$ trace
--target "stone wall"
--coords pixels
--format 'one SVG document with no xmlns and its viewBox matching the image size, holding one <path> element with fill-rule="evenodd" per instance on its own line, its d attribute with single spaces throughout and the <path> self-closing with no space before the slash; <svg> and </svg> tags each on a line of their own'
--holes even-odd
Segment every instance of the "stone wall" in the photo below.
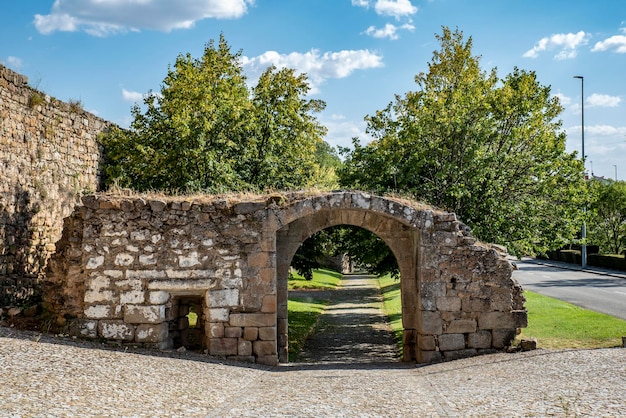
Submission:
<svg viewBox="0 0 626 418">
<path fill-rule="evenodd" d="M 0 65 L 0 291 L 0 306 L 21 305 L 39 297 L 39 282 L 43 276 L 49 257 L 61 235 L 63 219 L 71 214 L 76 203 L 78 194 L 86 191 L 93 192 L 98 189 L 99 181 L 98 168 L 101 154 L 96 138 L 110 124 L 82 110 L 78 103 L 70 104 L 59 101 L 28 86 L 27 78 Z"/>
<path fill-rule="evenodd" d="M 176 349 L 190 339 L 198 339 L 210 355 L 268 364 L 286 361 L 288 325 L 287 304 L 287 276 L 292 257 L 301 243 L 317 231 L 336 225 L 353 225 L 370 230 L 386 242 L 396 257 L 400 269 L 404 336 L 404 359 L 408 361 L 431 362 L 491 352 L 509 346 L 518 328 L 527 325 L 521 289 L 511 276 L 512 267 L 498 248 L 478 243 L 455 215 L 407 202 L 355 192 L 336 192 L 311 195 L 300 193 L 265 196 L 179 197 L 86 195 L 72 215 L 68 217 L 45 283 L 45 302 L 47 309 L 57 314 L 59 322 L 74 325 L 74 332 L 81 336 Z M 190 309 L 198 315 L 201 327 L 190 328 Z"/>
</svg>

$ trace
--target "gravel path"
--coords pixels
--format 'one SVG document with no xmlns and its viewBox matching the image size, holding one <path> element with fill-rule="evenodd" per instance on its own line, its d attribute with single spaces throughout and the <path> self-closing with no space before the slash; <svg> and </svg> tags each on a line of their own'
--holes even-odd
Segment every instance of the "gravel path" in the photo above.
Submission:
<svg viewBox="0 0 626 418">
<path fill-rule="evenodd" d="M 385 357 L 386 362 L 353 361 L 368 350 L 386 343 L 368 341 L 360 354 L 355 351 L 357 336 L 349 339 L 351 349 L 340 348 L 345 344 L 331 344 L 340 355 L 340 361 L 311 355 L 312 363 L 297 363 L 273 368 L 261 366 L 217 362 L 199 354 L 110 348 L 110 346 L 0 327 L 0 417 L 259 417 L 282 416 L 309 417 L 405 417 L 409 416 L 440 417 L 473 416 L 526 417 L 549 416 L 626 417 L 626 349 L 578 350 L 555 351 L 543 350 L 511 354 L 496 354 L 425 366 L 397 362 Z M 370 306 L 372 298 L 364 298 L 365 307 L 358 309 L 352 302 L 343 306 L 348 314 L 377 317 Z M 338 302 L 330 307 L 326 313 L 333 316 L 343 308 Z M 361 287 L 357 280 L 348 282 Z M 346 327 L 346 332 L 360 327 Z M 376 351 L 375 360 L 383 355 Z M 354 316 L 348 323 L 356 324 Z"/>
<path fill-rule="evenodd" d="M 398 361 L 399 357 L 397 348 L 392 331 L 382 310 L 382 299 L 378 289 L 377 281 L 374 276 L 360 275 L 346 275 L 341 281 L 337 290 L 329 292 L 323 292 L 323 297 L 332 300 L 321 315 L 315 334 L 308 339 L 301 353 L 298 357 L 298 362 L 311 363 L 365 363 Z M 307 292 L 316 299 L 316 292 Z"/>
</svg>

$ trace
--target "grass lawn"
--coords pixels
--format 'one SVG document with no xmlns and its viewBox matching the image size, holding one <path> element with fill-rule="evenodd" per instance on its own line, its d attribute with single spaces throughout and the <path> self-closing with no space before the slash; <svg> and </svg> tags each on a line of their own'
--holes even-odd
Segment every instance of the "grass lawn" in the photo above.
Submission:
<svg viewBox="0 0 626 418">
<path fill-rule="evenodd" d="M 621 346 L 622 342 L 621 337 L 626 335 L 626 321 L 607 315 L 584 309 L 560 300 L 545 296 L 525 290 L 524 294 L 527 300 L 525 304 L 528 311 L 528 327 L 523 329 L 517 339 L 524 338 L 536 338 L 538 347 L 559 349 L 566 348 L 601 348 Z"/>
<path fill-rule="evenodd" d="M 525 305 L 528 311 L 528 327 L 524 328 L 516 340 L 532 338 L 536 338 L 540 348 L 564 349 L 569 348 L 601 348 L 622 346 L 621 336 L 626 336 L 626 321 L 607 315 L 584 309 L 560 300 L 540 295 L 526 290 L 525 295 L 527 300 Z M 379 278 L 380 289 L 383 295 L 384 305 L 398 344 L 402 349 L 402 333 L 400 283 L 388 276 Z"/>
<path fill-rule="evenodd" d="M 295 361 L 309 335 L 314 331 L 318 319 L 328 302 L 326 299 L 315 298 L 313 292 L 311 297 L 301 298 L 288 297 L 288 333 L 289 361 Z M 331 270 L 321 269 L 313 270 L 313 279 L 309 282 L 301 276 L 294 272 L 288 283 L 288 290 L 304 289 L 309 290 L 332 290 L 336 288 L 341 280 L 342 274 Z"/>
<path fill-rule="evenodd" d="M 395 280 L 389 275 L 385 275 L 385 276 L 378 278 L 379 285 L 383 298 L 385 315 L 387 315 L 397 343 L 401 353 L 402 351 L 402 337 L 403 333 L 402 320 L 401 299 L 400 294 L 400 280 Z"/>
<path fill-rule="evenodd" d="M 315 269 L 313 272 L 313 280 L 308 281 L 294 271 L 292 273 L 292 277 L 288 281 L 288 290 L 303 289 L 312 289 L 325 290 L 335 289 L 338 285 L 342 277 L 341 273 L 335 271 L 324 269 Z"/>
</svg>

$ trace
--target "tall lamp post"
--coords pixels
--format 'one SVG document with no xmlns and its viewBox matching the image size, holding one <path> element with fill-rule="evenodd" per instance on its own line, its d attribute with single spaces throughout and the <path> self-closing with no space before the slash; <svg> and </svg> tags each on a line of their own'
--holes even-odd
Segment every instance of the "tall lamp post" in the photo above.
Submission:
<svg viewBox="0 0 626 418">
<path fill-rule="evenodd" d="M 574 78 L 580 79 L 581 83 L 581 127 L 582 149 L 583 172 L 583 176 L 586 177 L 585 168 L 585 163 L 586 155 L 585 157 L 584 136 L 584 76 L 574 76 Z M 587 257 L 586 234 L 586 221 L 587 220 L 583 219 L 582 231 L 581 235 L 582 241 L 581 250 L 582 268 L 587 268 Z M 583 209 L 583 211 L 586 215 L 586 205 Z"/>
</svg>

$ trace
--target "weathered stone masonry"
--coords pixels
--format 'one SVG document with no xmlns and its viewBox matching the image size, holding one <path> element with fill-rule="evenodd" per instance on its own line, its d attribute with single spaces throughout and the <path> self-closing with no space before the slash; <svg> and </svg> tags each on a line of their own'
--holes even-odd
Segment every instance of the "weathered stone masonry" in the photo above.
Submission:
<svg viewBox="0 0 626 418">
<path fill-rule="evenodd" d="M 30 298 L 39 296 L 39 282 L 43 277 L 48 259 L 61 235 L 62 219 L 70 215 L 76 203 L 77 194 L 85 191 L 96 192 L 99 182 L 98 167 L 101 155 L 97 142 L 97 134 L 107 128 L 110 124 L 76 107 L 57 100 L 28 86 L 27 78 L 0 65 L 0 307 L 27 303 Z"/>
<path fill-rule="evenodd" d="M 313 233 L 331 226 L 344 224 L 362 227 L 380 236 L 391 248 L 400 266 L 404 336 L 404 359 L 426 362 L 470 356 L 509 346 L 518 327 L 527 326 L 521 289 L 511 277 L 512 266 L 497 249 L 477 242 L 455 216 L 412 203 L 355 192 L 335 192 L 316 195 L 288 194 L 260 197 L 246 201 L 234 197 L 162 198 L 87 195 L 73 214 L 65 220 L 63 236 L 51 261 L 45 292 L 47 308 L 57 313 L 61 322 L 69 320 L 81 335 L 167 348 L 182 345 L 191 338 L 202 339 L 210 355 L 269 364 L 287 360 L 287 276 L 291 259 L 300 244 Z M 203 328 L 190 330 L 187 314 L 193 307 Z"/>
</svg>

